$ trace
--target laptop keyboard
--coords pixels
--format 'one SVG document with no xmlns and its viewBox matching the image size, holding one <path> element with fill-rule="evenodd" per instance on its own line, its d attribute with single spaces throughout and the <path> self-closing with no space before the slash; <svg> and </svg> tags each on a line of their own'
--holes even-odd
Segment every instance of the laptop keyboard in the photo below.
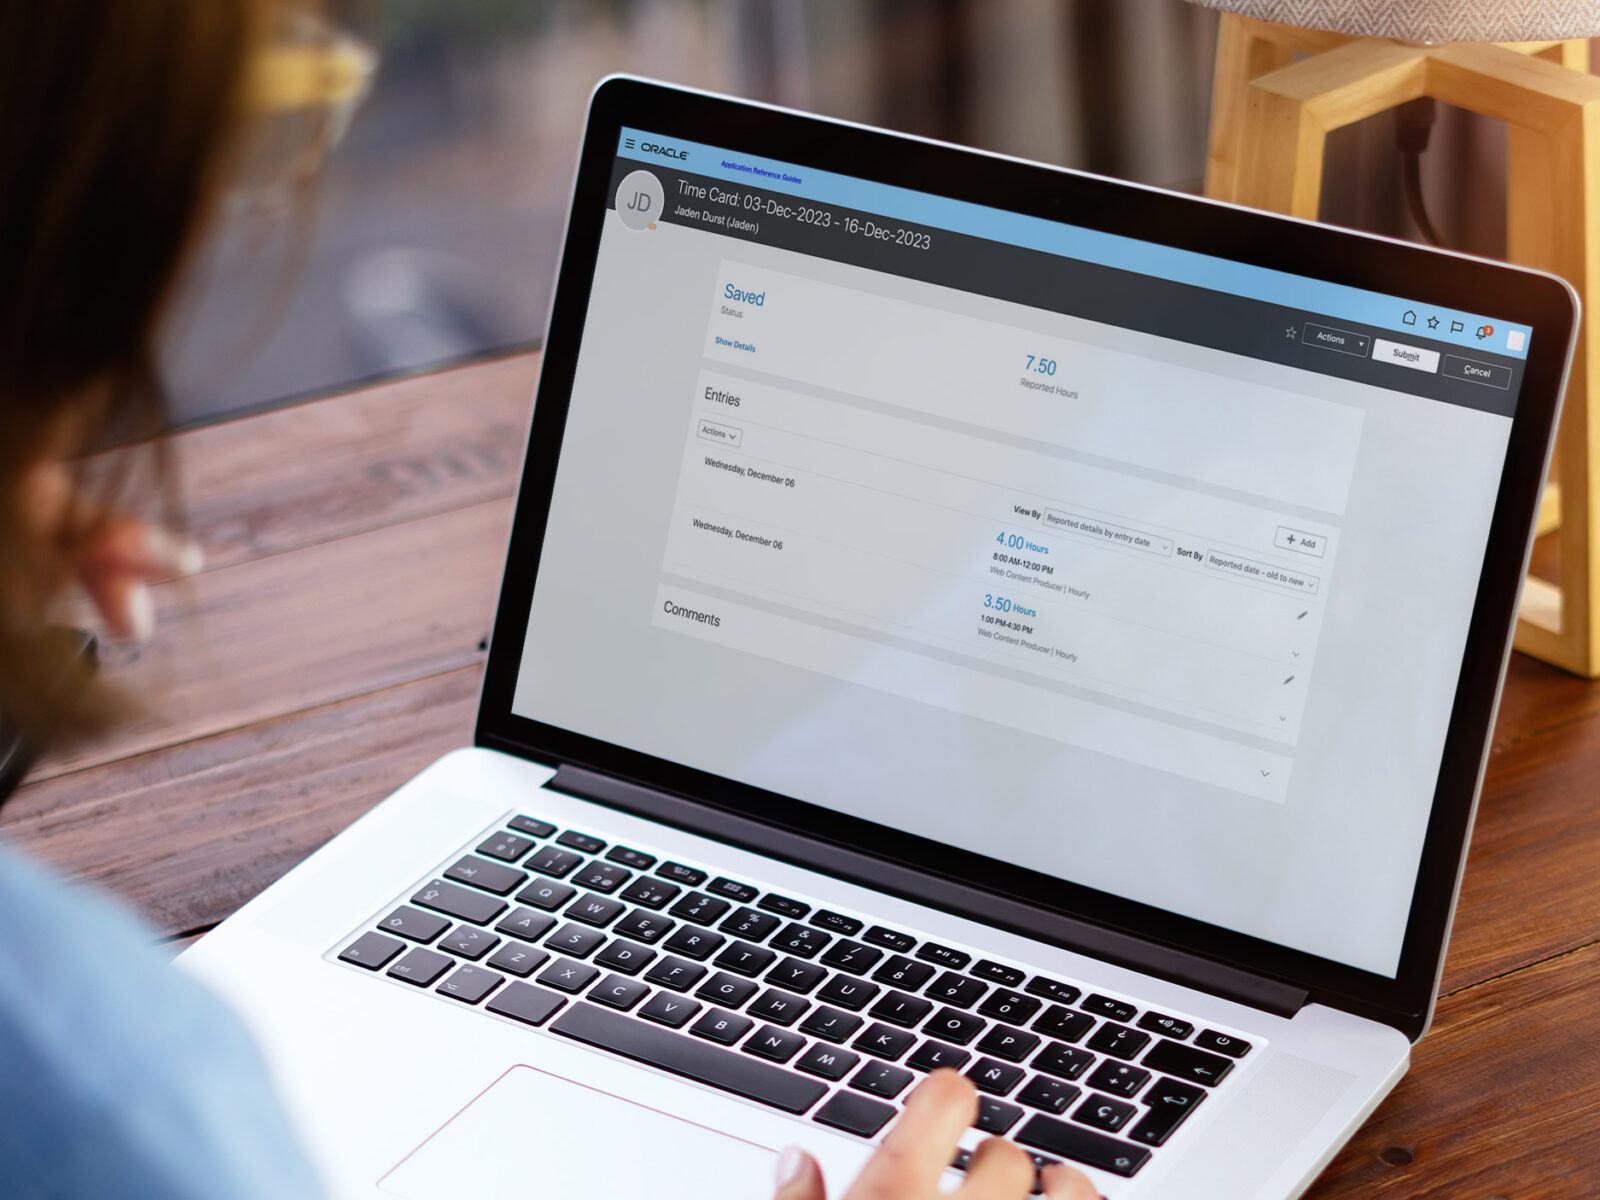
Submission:
<svg viewBox="0 0 1600 1200">
<path fill-rule="evenodd" d="M 1229 1031 L 1199 1027 L 1195 1021 L 780 893 L 521 814 L 491 828 L 475 848 L 336 948 L 340 963 L 646 1064 L 863 1138 L 874 1138 L 895 1116 L 918 1075 L 944 1066 L 964 1072 L 980 1091 L 979 1130 L 1015 1139 L 1042 1165 L 1064 1158 L 1122 1176 L 1135 1176 L 1252 1050 L 1252 1043 Z"/>
</svg>

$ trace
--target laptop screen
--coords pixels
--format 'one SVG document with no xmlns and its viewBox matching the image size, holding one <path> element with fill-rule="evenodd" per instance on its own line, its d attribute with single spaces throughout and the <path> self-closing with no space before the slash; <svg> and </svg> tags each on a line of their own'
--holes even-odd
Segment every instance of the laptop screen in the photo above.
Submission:
<svg viewBox="0 0 1600 1200">
<path fill-rule="evenodd" d="M 619 140 L 513 705 L 518 715 L 1385 976 L 1395 976 L 1531 332 L 1527 326 L 626 128 Z"/>
</svg>

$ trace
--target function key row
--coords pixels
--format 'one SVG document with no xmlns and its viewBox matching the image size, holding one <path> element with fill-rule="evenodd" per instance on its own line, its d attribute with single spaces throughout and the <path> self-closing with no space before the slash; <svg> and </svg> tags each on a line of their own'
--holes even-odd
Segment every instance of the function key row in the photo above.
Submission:
<svg viewBox="0 0 1600 1200">
<path fill-rule="evenodd" d="M 870 928 L 862 935 L 864 940 L 872 944 L 903 954 L 909 953 L 916 944 L 915 939 L 908 935 L 876 925 Z"/>
<path fill-rule="evenodd" d="M 664 862 L 655 872 L 661 878 L 690 887 L 700 887 L 708 877 L 706 872 L 674 862 Z"/>
<path fill-rule="evenodd" d="M 862 931 L 864 923 L 860 920 L 827 910 L 819 910 L 810 917 L 810 923 L 817 927 L 845 937 L 855 937 Z"/>
<path fill-rule="evenodd" d="M 1138 1011 L 1134 1005 L 1099 994 L 1091 994 L 1082 1001 L 1080 1007 L 1089 1012 L 1120 1022 L 1131 1022 Z"/>
<path fill-rule="evenodd" d="M 746 904 L 754 902 L 759 894 L 759 890 L 749 885 L 737 882 L 725 877 L 717 877 L 706 887 L 707 891 L 722 897 Z"/>
<path fill-rule="evenodd" d="M 979 961 L 972 966 L 970 973 L 975 976 L 1012 988 L 1022 987 L 1026 977 L 1025 973 L 1018 969 L 985 959 Z"/>
<path fill-rule="evenodd" d="M 1191 1023 L 1151 1010 L 1140 1016 L 1137 1023 L 1139 1028 L 1169 1037 L 1180 1039 L 1186 1039 L 1194 1032 L 1194 1027 Z"/>
<path fill-rule="evenodd" d="M 1044 976 L 1035 976 L 1027 982 L 1024 990 L 1031 994 L 1064 1005 L 1073 1005 L 1077 1003 L 1082 994 L 1081 990 L 1071 985 L 1054 980 Z"/>
<path fill-rule="evenodd" d="M 811 912 L 810 905 L 773 893 L 768 893 L 759 900 L 758 907 L 770 912 L 796 919 L 803 919 Z"/>
<path fill-rule="evenodd" d="M 537 839 L 548 838 L 556 832 L 556 826 L 547 822 L 523 815 L 513 817 L 507 824 L 511 829 Z"/>
<path fill-rule="evenodd" d="M 601 839 L 572 830 L 567 830 L 560 834 L 556 840 L 557 844 L 575 849 L 591 855 L 599 853 L 606 848 L 606 843 Z"/>
<path fill-rule="evenodd" d="M 962 951 L 931 942 L 924 942 L 915 952 L 917 957 L 955 970 L 964 969 L 972 960 L 972 956 Z"/>
<path fill-rule="evenodd" d="M 647 871 L 658 862 L 654 856 L 619 845 L 613 847 L 607 852 L 606 857 L 609 861 L 628 866 L 641 871 Z"/>
</svg>

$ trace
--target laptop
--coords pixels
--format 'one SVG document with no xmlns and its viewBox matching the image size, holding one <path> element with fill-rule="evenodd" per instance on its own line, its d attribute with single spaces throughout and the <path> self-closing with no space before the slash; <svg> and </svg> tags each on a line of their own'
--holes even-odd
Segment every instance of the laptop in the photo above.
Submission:
<svg viewBox="0 0 1600 1200">
<path fill-rule="evenodd" d="M 640 79 L 609 78 L 590 104 L 474 740 L 421 773 L 184 954 L 180 964 L 230 999 L 261 1040 L 294 1119 L 337 1198 L 765 1196 L 778 1150 L 799 1142 L 842 1190 L 926 1071 L 951 1066 L 975 1080 L 983 1102 L 948 1179 L 990 1134 L 1086 1170 L 1106 1198 L 1299 1195 L 1397 1082 L 1430 1021 L 1579 306 L 1570 287 L 1548 275 Z"/>
</svg>

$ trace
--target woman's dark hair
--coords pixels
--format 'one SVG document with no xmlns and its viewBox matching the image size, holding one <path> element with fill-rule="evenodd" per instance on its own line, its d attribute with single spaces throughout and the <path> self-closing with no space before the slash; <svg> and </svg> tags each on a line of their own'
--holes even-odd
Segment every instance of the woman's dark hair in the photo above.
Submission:
<svg viewBox="0 0 1600 1200">
<path fill-rule="evenodd" d="M 79 455 L 111 438 L 148 436 L 159 430 L 161 409 L 156 363 L 157 334 L 181 267 L 214 204 L 243 118 L 248 69 L 268 19 L 267 0 L 18 0 L 0 5 L 0 447 L 0 710 L 33 738 L 93 723 L 93 692 L 72 676 L 75 659 L 65 641 L 40 636 L 49 604 L 72 559 L 73 540 L 89 536 L 105 507 L 89 502 L 41 562 L 23 492 L 24 474 L 52 454 Z"/>
</svg>

